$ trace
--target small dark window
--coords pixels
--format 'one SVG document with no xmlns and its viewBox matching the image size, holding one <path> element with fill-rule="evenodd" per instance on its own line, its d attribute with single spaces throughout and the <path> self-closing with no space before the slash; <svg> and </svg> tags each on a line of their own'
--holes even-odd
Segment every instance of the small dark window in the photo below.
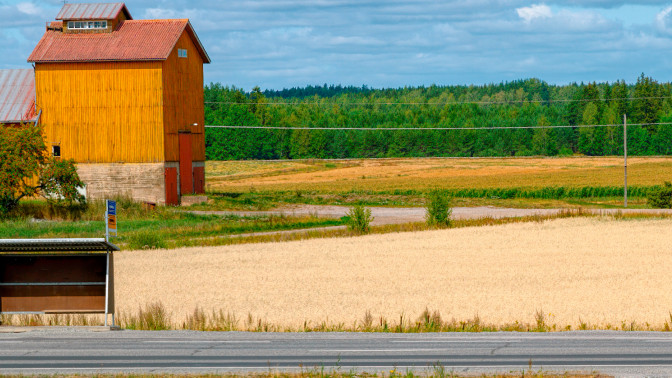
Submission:
<svg viewBox="0 0 672 378">
<path fill-rule="evenodd" d="M 61 155 L 61 150 L 59 145 L 53 145 L 52 148 L 52 153 L 53 157 L 60 157 Z"/>
</svg>

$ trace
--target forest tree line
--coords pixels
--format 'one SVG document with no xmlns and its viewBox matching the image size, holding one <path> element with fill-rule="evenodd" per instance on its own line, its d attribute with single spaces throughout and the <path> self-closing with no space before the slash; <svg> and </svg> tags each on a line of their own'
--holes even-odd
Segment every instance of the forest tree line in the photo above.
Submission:
<svg viewBox="0 0 672 378">
<path fill-rule="evenodd" d="M 232 129 L 206 128 L 206 152 L 208 160 L 406 157 L 427 157 L 550 156 L 580 154 L 592 156 L 623 154 L 623 114 L 628 115 L 628 155 L 672 155 L 672 125 L 657 125 L 672 120 L 672 84 L 659 82 L 642 74 L 633 85 L 625 82 L 551 85 L 537 79 L 531 79 L 480 86 L 440 86 L 375 89 L 365 87 L 319 86 L 263 91 L 257 87 L 250 92 L 216 83 L 205 86 L 205 109 L 206 125 L 285 127 L 300 128 L 292 130 Z M 483 127 L 551 126 L 574 126 L 557 128 L 473 130 Z M 400 131 L 347 130 L 361 128 L 408 128 Z M 436 127 L 463 128 L 463 130 L 421 130 Z M 619 125 L 607 127 L 573 127 L 581 125 Z M 333 128 L 335 130 L 306 130 L 310 127 Z"/>
</svg>

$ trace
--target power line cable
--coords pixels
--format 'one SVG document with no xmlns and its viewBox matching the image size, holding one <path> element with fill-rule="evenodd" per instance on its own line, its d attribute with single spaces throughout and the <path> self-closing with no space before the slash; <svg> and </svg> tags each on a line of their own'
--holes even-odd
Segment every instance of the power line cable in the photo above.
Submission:
<svg viewBox="0 0 672 378">
<path fill-rule="evenodd" d="M 296 102 L 252 102 L 248 103 L 234 102 L 226 102 L 206 101 L 205 104 L 216 105 L 243 105 L 247 106 L 254 105 L 267 105 L 271 106 L 276 105 L 280 106 L 285 105 L 291 105 L 295 106 L 302 105 L 322 105 L 326 106 L 341 105 L 361 106 L 368 105 L 402 105 L 406 106 L 421 105 L 434 105 L 436 106 L 473 104 L 480 105 L 495 105 L 512 104 L 535 103 L 568 103 L 570 102 L 615 101 L 654 100 L 655 99 L 672 99 L 672 96 L 664 96 L 660 97 L 639 97 L 621 98 L 599 99 L 567 99 L 545 100 L 517 100 L 495 101 L 462 101 L 440 102 L 347 102 L 301 102 L 300 100 Z"/>
<path fill-rule="evenodd" d="M 278 130 L 338 130 L 361 131 L 405 131 L 458 130 L 507 130 L 528 129 L 583 128 L 608 127 L 622 127 L 624 124 L 603 124 L 599 125 L 564 125 L 548 126 L 544 125 L 528 126 L 503 126 L 499 127 L 495 126 L 475 127 L 308 127 L 286 126 L 254 126 L 232 125 L 206 125 L 205 128 L 240 129 L 255 129 Z M 628 124 L 628 126 L 645 126 L 668 125 L 672 125 L 672 122 L 667 122 L 663 123 L 652 123 Z"/>
</svg>

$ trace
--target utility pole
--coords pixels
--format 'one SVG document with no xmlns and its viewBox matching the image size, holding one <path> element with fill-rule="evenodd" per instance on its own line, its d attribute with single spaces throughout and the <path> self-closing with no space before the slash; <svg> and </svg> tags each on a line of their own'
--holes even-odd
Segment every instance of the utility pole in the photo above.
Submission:
<svg viewBox="0 0 672 378">
<path fill-rule="evenodd" d="M 625 113 L 623 116 L 624 144 L 624 207 L 628 208 L 627 207 L 627 187 L 628 189 L 627 182 L 627 117 Z"/>
</svg>

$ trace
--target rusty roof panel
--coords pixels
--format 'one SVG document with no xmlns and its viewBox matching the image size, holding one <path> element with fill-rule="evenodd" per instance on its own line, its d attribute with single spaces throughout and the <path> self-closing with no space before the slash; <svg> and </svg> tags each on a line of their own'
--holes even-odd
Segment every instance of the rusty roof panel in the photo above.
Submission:
<svg viewBox="0 0 672 378">
<path fill-rule="evenodd" d="M 31 69 L 10 69 L 6 70 L 0 70 L 0 123 L 35 122 L 35 84 L 34 71 Z"/>
<path fill-rule="evenodd" d="M 88 4 L 65 4 L 57 16 L 55 20 L 109 20 L 116 19 L 121 11 L 125 11 L 126 15 L 131 19 L 130 14 L 126 8 L 124 3 L 90 3 Z"/>
<path fill-rule="evenodd" d="M 123 21 L 116 30 L 111 33 L 94 33 L 90 34 L 64 33 L 48 29 L 28 59 L 29 62 L 84 62 L 107 61 L 154 61 L 167 59 L 183 32 L 187 29 L 199 50 L 205 63 L 210 63 L 210 59 L 200 43 L 188 20 L 131 20 Z"/>
<path fill-rule="evenodd" d="M 107 241 L 103 238 L 72 238 L 70 239 L 0 239 L 0 252 L 73 252 L 77 251 L 100 252 L 120 251 L 119 247 Z"/>
</svg>

